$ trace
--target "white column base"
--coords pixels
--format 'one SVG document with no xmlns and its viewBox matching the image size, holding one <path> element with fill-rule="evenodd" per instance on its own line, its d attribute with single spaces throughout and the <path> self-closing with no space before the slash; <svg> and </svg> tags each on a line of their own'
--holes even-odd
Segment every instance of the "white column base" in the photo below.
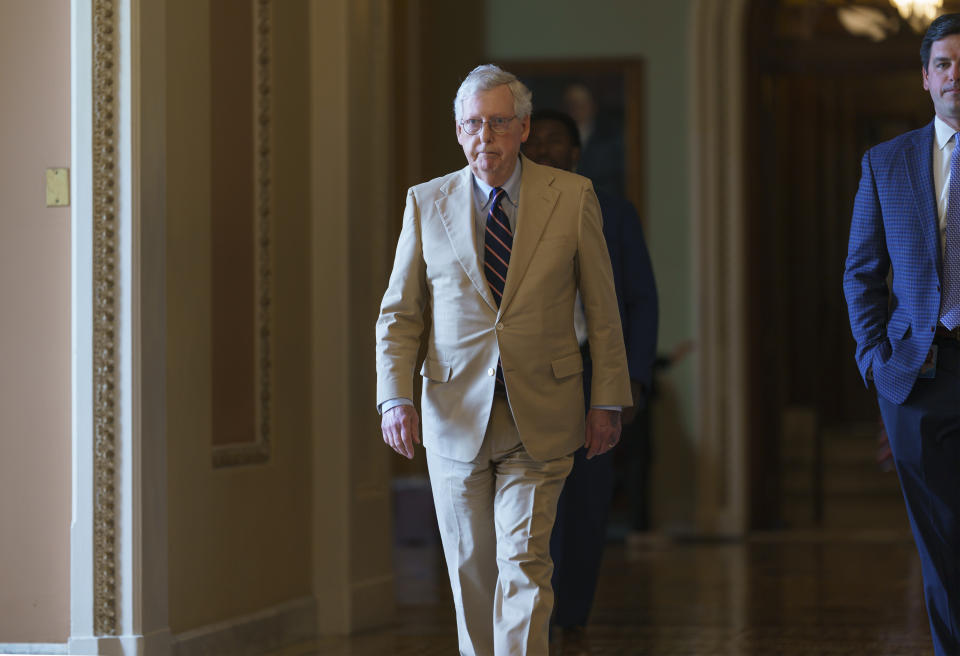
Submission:
<svg viewBox="0 0 960 656">
<path fill-rule="evenodd" d="M 101 637 L 71 637 L 65 651 L 55 653 L 86 655 L 94 656 L 165 656 L 171 653 L 172 637 L 168 629 L 147 635 L 132 635 Z"/>
</svg>

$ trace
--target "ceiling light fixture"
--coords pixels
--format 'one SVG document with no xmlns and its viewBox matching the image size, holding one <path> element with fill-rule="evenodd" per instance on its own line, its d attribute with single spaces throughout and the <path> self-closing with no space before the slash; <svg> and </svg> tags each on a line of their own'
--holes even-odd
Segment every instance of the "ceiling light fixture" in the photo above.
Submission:
<svg viewBox="0 0 960 656">
<path fill-rule="evenodd" d="M 943 4 L 943 0 L 890 0 L 891 4 L 896 7 L 902 19 L 910 24 L 911 28 L 918 33 L 923 33 L 937 15 Z"/>
</svg>

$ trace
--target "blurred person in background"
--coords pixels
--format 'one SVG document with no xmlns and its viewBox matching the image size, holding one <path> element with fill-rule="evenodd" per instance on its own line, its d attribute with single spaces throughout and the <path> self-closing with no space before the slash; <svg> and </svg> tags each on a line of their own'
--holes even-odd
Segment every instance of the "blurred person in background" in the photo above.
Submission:
<svg viewBox="0 0 960 656">
<path fill-rule="evenodd" d="M 607 533 L 608 516 L 614 488 L 614 461 L 611 452 L 588 459 L 586 448 L 579 448 L 574 455 L 574 464 L 560 497 L 556 522 L 551 540 L 551 553 L 554 563 L 553 585 L 555 596 L 554 622 L 560 629 L 565 647 L 586 646 L 585 631 L 593 601 Z M 630 425 L 637 412 L 644 408 L 650 391 L 657 339 L 658 307 L 656 288 L 649 256 L 638 215 L 628 200 L 597 190 L 603 221 L 603 232 L 612 268 L 627 355 L 634 405 L 624 409 L 624 438 L 633 439 Z M 534 162 L 568 171 L 576 170 L 580 152 L 578 126 L 568 114 L 554 110 L 537 110 L 532 114 L 529 137 L 521 149 Z M 581 304 L 578 297 L 574 320 L 585 364 L 584 389 L 586 408 L 590 407 L 590 351 Z M 647 431 L 638 431 L 637 439 L 650 439 Z M 649 468 L 649 449 L 644 449 L 648 461 L 643 464 Z"/>
</svg>

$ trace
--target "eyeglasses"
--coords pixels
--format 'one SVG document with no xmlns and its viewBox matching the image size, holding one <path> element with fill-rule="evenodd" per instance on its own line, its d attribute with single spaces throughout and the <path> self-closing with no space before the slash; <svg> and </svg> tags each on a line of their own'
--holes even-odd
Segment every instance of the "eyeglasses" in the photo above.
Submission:
<svg viewBox="0 0 960 656">
<path fill-rule="evenodd" d="M 463 130 L 469 135 L 478 135 L 481 131 L 485 122 L 495 134 L 504 134 L 507 130 L 511 121 L 518 117 L 515 115 L 510 117 L 494 117 L 485 121 L 479 118 L 473 118 L 463 119 L 460 123 Z"/>
</svg>

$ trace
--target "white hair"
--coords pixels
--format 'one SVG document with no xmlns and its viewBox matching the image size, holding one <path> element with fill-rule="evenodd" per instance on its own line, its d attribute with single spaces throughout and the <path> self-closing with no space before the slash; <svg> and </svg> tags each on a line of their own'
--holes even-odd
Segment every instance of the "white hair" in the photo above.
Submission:
<svg viewBox="0 0 960 656">
<path fill-rule="evenodd" d="M 457 92 L 454 102 L 455 119 L 459 122 L 462 117 L 462 106 L 464 101 L 482 91 L 487 91 L 502 85 L 507 85 L 513 95 L 515 115 L 521 120 L 529 116 L 532 112 L 532 92 L 513 74 L 508 72 L 493 64 L 486 64 L 478 66 L 472 70 L 462 82 Z"/>
</svg>

